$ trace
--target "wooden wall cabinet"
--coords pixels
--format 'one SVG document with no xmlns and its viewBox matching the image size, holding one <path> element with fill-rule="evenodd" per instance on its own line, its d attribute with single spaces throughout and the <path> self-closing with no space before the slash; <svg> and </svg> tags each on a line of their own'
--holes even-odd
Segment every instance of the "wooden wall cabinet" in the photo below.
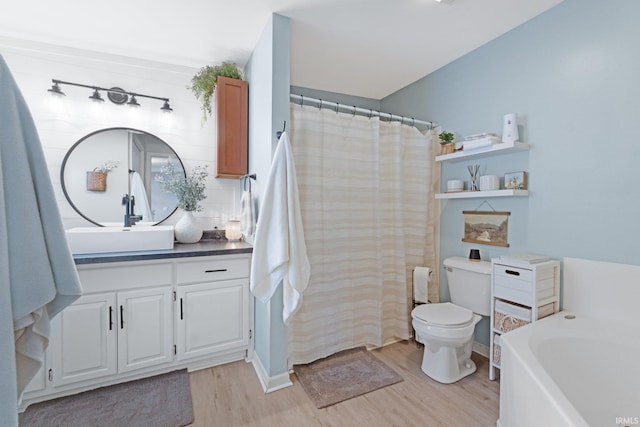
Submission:
<svg viewBox="0 0 640 427">
<path fill-rule="evenodd" d="M 247 174 L 248 168 L 248 85 L 246 81 L 224 77 L 218 77 L 215 93 L 215 105 L 217 125 L 217 147 L 216 178 L 239 178 Z"/>
</svg>

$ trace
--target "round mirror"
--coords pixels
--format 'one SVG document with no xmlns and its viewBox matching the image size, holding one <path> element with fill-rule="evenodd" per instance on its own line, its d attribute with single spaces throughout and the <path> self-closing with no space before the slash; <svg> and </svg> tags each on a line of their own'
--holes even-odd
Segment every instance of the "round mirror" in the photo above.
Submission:
<svg viewBox="0 0 640 427">
<path fill-rule="evenodd" d="M 123 206 L 123 196 L 130 195 L 135 197 L 134 214 L 142 217 L 138 225 L 155 225 L 165 220 L 177 209 L 178 201 L 174 194 L 163 192 L 156 178 L 164 164 L 172 162 L 176 170 L 184 171 L 183 164 L 173 149 L 158 137 L 146 132 L 129 128 L 110 128 L 97 131 L 87 135 L 74 144 L 67 153 L 61 166 L 61 183 L 64 194 L 71 206 L 85 219 L 99 226 L 120 226 L 124 225 L 125 206 Z"/>
</svg>

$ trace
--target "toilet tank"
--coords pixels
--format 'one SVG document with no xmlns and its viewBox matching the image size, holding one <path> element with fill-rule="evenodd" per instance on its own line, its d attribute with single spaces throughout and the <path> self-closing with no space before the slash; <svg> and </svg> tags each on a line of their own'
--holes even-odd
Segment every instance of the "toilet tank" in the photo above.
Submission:
<svg viewBox="0 0 640 427">
<path fill-rule="evenodd" d="M 486 316 L 490 316 L 491 294 L 491 263 L 486 261 L 474 262 L 462 257 L 452 257 L 445 259 L 443 263 L 446 271 L 447 279 L 452 303 L 472 310 L 474 313 Z"/>
</svg>

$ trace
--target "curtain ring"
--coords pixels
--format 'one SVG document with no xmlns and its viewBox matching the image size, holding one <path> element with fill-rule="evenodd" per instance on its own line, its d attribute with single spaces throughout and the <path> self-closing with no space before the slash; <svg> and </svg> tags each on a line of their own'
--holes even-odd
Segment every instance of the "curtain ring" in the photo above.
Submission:
<svg viewBox="0 0 640 427">
<path fill-rule="evenodd" d="M 337 101 L 335 104 L 335 111 L 337 115 L 338 112 L 339 104 Z"/>
<path fill-rule="evenodd" d="M 412 118 L 412 125 L 410 126 L 415 127 L 415 118 Z"/>
<path fill-rule="evenodd" d="M 356 107 L 357 106 L 353 105 L 353 117 L 355 117 L 356 113 Z"/>
<path fill-rule="evenodd" d="M 301 95 L 300 100 L 300 106 L 303 107 L 304 99 L 304 95 Z"/>
<path fill-rule="evenodd" d="M 369 119 L 371 119 L 373 114 L 373 112 L 371 108 L 370 110 Z"/>
<path fill-rule="evenodd" d="M 322 106 L 323 102 L 322 99 L 319 99 L 319 105 L 318 107 L 320 111 L 322 110 Z"/>
</svg>

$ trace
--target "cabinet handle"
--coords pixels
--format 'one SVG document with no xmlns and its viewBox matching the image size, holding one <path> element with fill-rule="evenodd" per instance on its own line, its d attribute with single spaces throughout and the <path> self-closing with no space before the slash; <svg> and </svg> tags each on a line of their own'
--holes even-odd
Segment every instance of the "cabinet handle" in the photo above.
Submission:
<svg viewBox="0 0 640 427">
<path fill-rule="evenodd" d="M 508 274 L 518 276 L 520 275 L 520 272 L 511 270 L 505 270 L 505 273 Z"/>
<path fill-rule="evenodd" d="M 219 269 L 205 270 L 205 273 L 212 273 L 221 272 L 225 272 L 227 271 L 226 267 L 225 269 Z"/>
<path fill-rule="evenodd" d="M 111 306 L 109 306 L 109 329 L 110 331 L 113 330 L 113 307 Z"/>
<path fill-rule="evenodd" d="M 183 320 L 183 298 L 180 298 L 180 319 Z"/>
<path fill-rule="evenodd" d="M 120 305 L 120 328 L 123 329 L 124 327 L 124 310 L 123 305 Z"/>
</svg>

